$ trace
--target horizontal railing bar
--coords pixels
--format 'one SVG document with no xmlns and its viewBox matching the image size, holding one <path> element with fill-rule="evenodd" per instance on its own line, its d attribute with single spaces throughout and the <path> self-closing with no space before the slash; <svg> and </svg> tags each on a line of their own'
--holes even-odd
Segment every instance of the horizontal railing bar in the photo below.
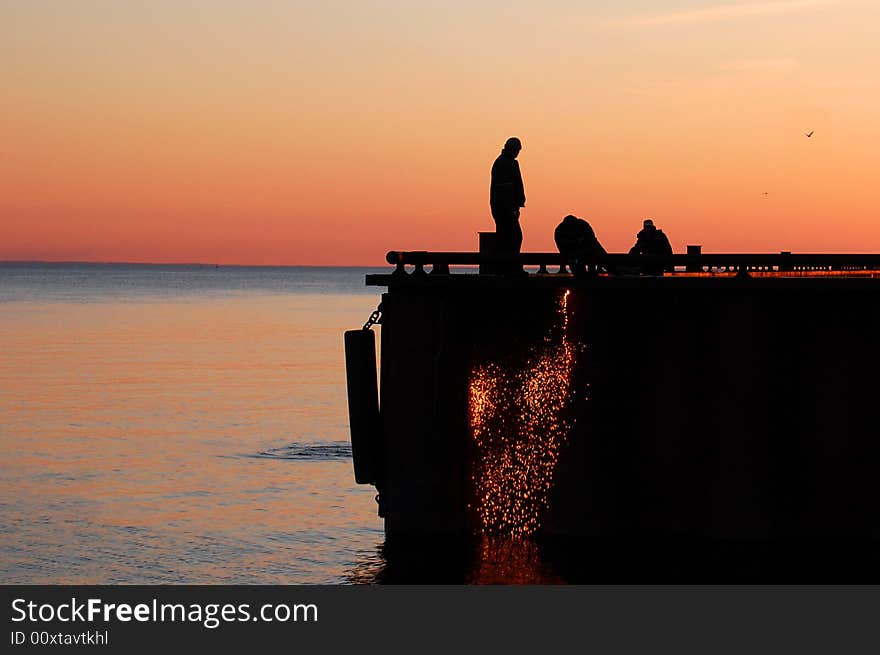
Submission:
<svg viewBox="0 0 880 655">
<path fill-rule="evenodd" d="M 680 254 L 666 255 L 631 255 L 627 253 L 610 253 L 605 255 L 582 257 L 579 262 L 588 265 L 626 265 L 635 266 L 654 265 L 719 267 L 782 266 L 786 267 L 823 266 L 833 267 L 837 266 L 880 267 L 880 254 L 822 254 L 818 253 L 792 254 L 784 253 L 708 253 L 697 255 Z M 514 254 L 492 254 L 467 252 L 390 251 L 385 258 L 388 263 L 394 265 L 464 266 L 499 263 L 511 263 L 523 265 L 561 265 L 570 261 L 559 253 L 549 252 L 537 252 Z"/>
</svg>

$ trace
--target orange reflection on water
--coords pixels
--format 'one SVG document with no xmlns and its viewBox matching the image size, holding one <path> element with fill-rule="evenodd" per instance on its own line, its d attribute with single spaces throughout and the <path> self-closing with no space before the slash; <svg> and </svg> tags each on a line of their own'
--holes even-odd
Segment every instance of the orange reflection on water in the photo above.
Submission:
<svg viewBox="0 0 880 655">
<path fill-rule="evenodd" d="M 537 544 L 533 540 L 492 536 L 485 536 L 480 544 L 477 564 L 468 576 L 467 584 L 483 584 L 487 585 L 504 584 L 563 584 L 564 580 L 556 574 L 543 561 Z"/>
<path fill-rule="evenodd" d="M 566 412 L 573 392 L 572 373 L 576 347 L 567 335 L 569 290 L 560 297 L 556 323 L 540 347 L 529 353 L 523 366 L 512 368 L 491 362 L 477 365 L 472 369 L 469 384 L 469 423 L 477 451 L 472 477 L 476 500 L 476 510 L 483 532 L 489 534 L 529 535 L 538 530 L 547 507 L 557 461 L 572 423 Z"/>
<path fill-rule="evenodd" d="M 375 302 L 366 296 L 247 293 L 165 300 L 154 298 L 80 303 L 27 301 L 4 303 L 0 317 L 0 458 L 0 496 L 6 530 L 0 531 L 0 569 L 8 583 L 85 584 L 338 582 L 356 550 L 371 548 L 383 537 L 371 489 L 353 486 L 347 444 L 345 393 L 339 334 L 362 319 Z M 307 443 L 318 455 L 287 457 L 288 448 Z"/>
</svg>

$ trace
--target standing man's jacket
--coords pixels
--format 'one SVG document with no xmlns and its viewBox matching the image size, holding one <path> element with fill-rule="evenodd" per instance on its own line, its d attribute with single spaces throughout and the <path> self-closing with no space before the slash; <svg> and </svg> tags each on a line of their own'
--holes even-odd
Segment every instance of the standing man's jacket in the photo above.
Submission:
<svg viewBox="0 0 880 655">
<path fill-rule="evenodd" d="M 518 161 L 503 151 L 494 162 L 491 171 L 490 198 L 490 206 L 494 208 L 515 209 L 525 206 L 524 188 Z"/>
</svg>

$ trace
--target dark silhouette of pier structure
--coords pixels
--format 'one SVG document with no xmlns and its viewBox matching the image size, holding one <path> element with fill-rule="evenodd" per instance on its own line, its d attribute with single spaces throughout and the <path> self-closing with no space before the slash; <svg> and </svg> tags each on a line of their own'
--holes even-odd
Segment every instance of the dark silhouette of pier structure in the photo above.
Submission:
<svg viewBox="0 0 880 655">
<path fill-rule="evenodd" d="M 811 563 L 832 576 L 858 548 L 879 572 L 880 434 L 877 403 L 880 364 L 880 254 L 705 254 L 690 246 L 688 253 L 664 256 L 600 255 L 585 262 L 592 275 L 572 276 L 559 253 L 388 252 L 392 272 L 366 276 L 367 285 L 388 288 L 382 297 L 379 400 L 373 401 L 375 417 L 353 442 L 359 477 L 378 487 L 388 537 L 442 538 L 490 532 L 481 504 L 474 438 L 474 371 L 528 370 L 530 353 L 561 337 L 572 345 L 563 370 L 535 379 L 541 384 L 571 384 L 564 419 L 549 418 L 566 429 L 533 536 L 586 539 L 613 545 L 606 552 L 634 552 L 633 544 L 687 543 L 786 544 L 783 560 L 811 544 L 831 544 L 834 557 Z M 513 406 L 494 408 L 504 429 L 507 416 L 538 409 Z M 531 272 L 526 275 L 486 274 L 521 267 Z M 564 333 L 559 332 L 559 311 L 564 311 Z M 659 275 L 640 274 L 643 270 L 667 271 Z"/>
</svg>

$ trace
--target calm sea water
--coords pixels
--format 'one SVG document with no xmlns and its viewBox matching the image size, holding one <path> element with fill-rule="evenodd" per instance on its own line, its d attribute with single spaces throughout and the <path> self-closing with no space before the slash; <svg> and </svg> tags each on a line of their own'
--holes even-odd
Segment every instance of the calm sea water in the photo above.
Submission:
<svg viewBox="0 0 880 655">
<path fill-rule="evenodd" d="M 367 580 L 382 567 L 383 530 L 370 487 L 354 485 L 349 444 L 342 346 L 342 331 L 361 326 L 377 304 L 381 290 L 363 285 L 368 269 L 338 268 L 24 264 L 0 264 L 0 487 L 0 569 L 4 583 L 336 583 Z"/>
</svg>

